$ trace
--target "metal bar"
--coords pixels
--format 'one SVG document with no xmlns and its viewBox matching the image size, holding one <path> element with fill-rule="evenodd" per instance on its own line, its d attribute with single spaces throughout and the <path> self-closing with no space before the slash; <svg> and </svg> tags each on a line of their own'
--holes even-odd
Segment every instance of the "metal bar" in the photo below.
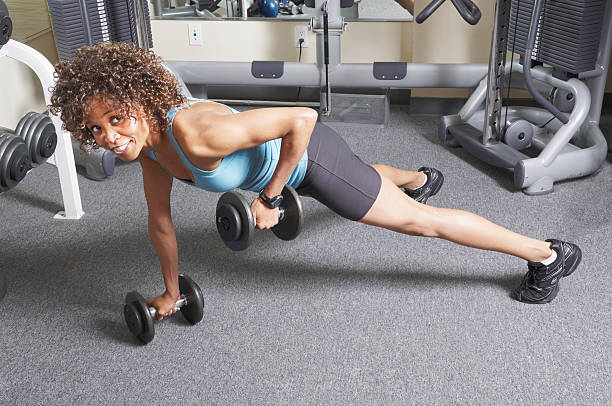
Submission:
<svg viewBox="0 0 612 406">
<path fill-rule="evenodd" d="M 373 74 L 373 63 L 342 63 L 333 70 L 330 69 L 330 81 L 334 87 L 388 88 L 471 88 L 477 86 L 487 73 L 487 64 L 418 64 L 406 63 L 407 73 L 405 78 L 400 80 L 377 80 Z M 325 80 L 316 63 L 302 63 L 290 62 L 284 63 L 284 72 L 281 78 L 267 79 L 256 78 L 251 74 L 251 62 L 218 62 L 196 61 L 166 61 L 180 75 L 186 84 L 215 85 L 233 85 L 300 86 L 320 86 L 324 84 Z"/>
<path fill-rule="evenodd" d="M 507 46 L 508 30 L 508 25 L 510 18 L 510 1 L 506 0 L 497 0 L 495 6 L 492 40 L 491 41 L 491 50 L 489 60 L 487 91 L 485 113 L 485 118 L 482 141 L 483 145 L 491 145 L 499 142 L 500 136 L 501 109 L 503 96 L 502 94 L 505 72 L 505 59 Z"/>
</svg>

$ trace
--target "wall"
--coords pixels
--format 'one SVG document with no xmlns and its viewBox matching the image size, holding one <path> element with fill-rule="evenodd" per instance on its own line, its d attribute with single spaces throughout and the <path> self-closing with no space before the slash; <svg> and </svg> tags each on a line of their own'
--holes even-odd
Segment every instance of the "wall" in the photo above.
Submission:
<svg viewBox="0 0 612 406">
<path fill-rule="evenodd" d="M 188 42 L 188 20 L 152 20 L 154 51 L 167 60 L 217 61 L 245 62 L 255 60 L 280 60 L 290 62 L 298 61 L 299 49 L 294 47 L 294 26 L 299 25 L 309 25 L 307 20 L 276 21 L 272 22 L 258 20 L 244 21 L 196 21 L 201 23 L 204 42 L 204 46 L 190 46 Z M 341 58 L 346 62 L 401 61 L 411 60 L 412 24 L 408 22 L 349 22 L 342 38 Z M 309 47 L 302 50 L 302 62 L 316 62 L 315 34 L 309 32 Z"/>
</svg>

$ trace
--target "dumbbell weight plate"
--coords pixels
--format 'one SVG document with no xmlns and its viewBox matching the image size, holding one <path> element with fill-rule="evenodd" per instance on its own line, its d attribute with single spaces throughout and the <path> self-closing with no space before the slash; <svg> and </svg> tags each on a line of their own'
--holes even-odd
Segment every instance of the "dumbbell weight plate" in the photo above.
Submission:
<svg viewBox="0 0 612 406">
<path fill-rule="evenodd" d="M 56 149 L 58 140 L 56 132 L 55 127 L 52 123 L 50 124 L 45 124 L 41 134 L 40 139 L 38 146 L 38 153 L 42 158 L 47 159 L 51 157 L 54 153 Z"/>
<path fill-rule="evenodd" d="M 277 225 L 272 228 L 273 233 L 279 238 L 283 240 L 293 240 L 299 235 L 303 226 L 303 207 L 299 196 L 295 190 L 290 186 L 286 185 L 282 192 L 283 200 L 281 205 L 284 209 L 284 215 Z"/>
<path fill-rule="evenodd" d="M 183 274 L 179 274 L 179 288 L 182 296 L 185 296 L 188 303 L 180 308 L 181 312 L 185 318 L 187 320 L 193 324 L 195 324 L 202 320 L 203 314 L 204 299 L 200 288 L 191 278 Z"/>
<path fill-rule="evenodd" d="M 16 127 L 15 128 L 15 134 L 19 135 L 25 133 L 29 128 L 29 124 L 26 124 L 31 120 L 35 113 L 33 112 L 28 112 L 20 119 Z"/>
<path fill-rule="evenodd" d="M 10 133 L 0 131 L 0 192 L 10 189 L 21 181 L 32 167 L 25 143 L 18 137 Z"/>
<path fill-rule="evenodd" d="M 21 118 L 17 125 L 15 129 L 15 134 L 23 140 L 26 145 L 28 152 L 28 154 L 33 162 L 34 163 L 38 164 L 37 160 L 35 143 L 31 139 L 31 135 L 32 131 L 36 126 L 37 113 L 32 112 L 28 112 Z"/>
<path fill-rule="evenodd" d="M 32 160 L 39 164 L 43 163 L 54 153 L 57 142 L 57 135 L 55 131 L 55 128 L 50 118 L 43 114 L 36 114 L 36 116 L 31 125 L 27 135 L 27 139 L 31 140 L 28 146 L 31 154 Z"/>
<path fill-rule="evenodd" d="M 124 317 L 129 330 L 141 341 L 146 344 L 154 339 L 154 323 L 150 313 L 149 313 L 147 304 L 143 297 L 136 291 L 131 291 L 126 296 L 124 310 Z"/>
<path fill-rule="evenodd" d="M 534 133 L 533 125 L 526 120 L 515 117 L 507 121 L 506 128 L 503 135 L 503 142 L 516 150 L 522 150 L 531 146 Z"/>
<path fill-rule="evenodd" d="M 42 164 L 54 153 L 57 143 L 57 135 L 53 123 L 49 117 L 42 113 L 29 112 L 22 117 L 17 125 L 15 132 L 18 136 L 22 138 L 27 145 L 29 154 L 35 164 Z"/>
<path fill-rule="evenodd" d="M 9 16 L 0 16 L 0 48 L 7 43 L 10 39 L 12 32 L 12 22 Z"/>
<path fill-rule="evenodd" d="M 29 156 L 25 155 L 20 155 L 11 159 L 9 163 L 9 173 L 11 178 L 16 182 L 20 182 L 25 177 L 27 173 L 32 167 L 31 162 Z"/>
<path fill-rule="evenodd" d="M 231 249 L 235 251 L 240 251 L 246 249 L 251 243 L 254 232 L 254 219 L 248 203 L 246 199 L 238 193 L 231 192 L 227 192 L 222 195 L 217 204 L 216 213 L 216 221 L 217 229 L 224 243 Z"/>
</svg>

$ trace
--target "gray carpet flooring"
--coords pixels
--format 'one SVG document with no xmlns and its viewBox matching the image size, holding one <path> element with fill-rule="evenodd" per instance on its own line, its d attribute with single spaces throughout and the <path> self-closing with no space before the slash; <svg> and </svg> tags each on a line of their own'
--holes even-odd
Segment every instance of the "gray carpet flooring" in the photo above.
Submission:
<svg viewBox="0 0 612 406">
<path fill-rule="evenodd" d="M 180 253 L 180 269 L 200 284 L 205 297 L 204 319 L 193 327 L 179 315 L 156 324 L 156 337 L 148 346 L 140 346 L 126 329 L 121 313 L 126 292 L 136 289 L 148 299 L 162 292 L 163 284 L 157 259 L 147 234 L 146 211 L 139 164 L 118 164 L 114 176 L 101 183 L 78 177 L 85 214 L 79 221 L 54 220 L 53 215 L 62 209 L 57 170 L 49 164 L 35 169 L 21 184 L 0 196 L 0 268 L 8 280 L 8 293 L 0 305 L 0 405 L 65 405 L 100 404 L 123 405 L 206 404 L 337 405 L 473 404 L 610 405 L 612 390 L 612 255 L 612 165 L 609 157 L 599 174 L 557 184 L 552 194 L 532 198 L 514 189 L 510 173 L 483 164 L 462 151 L 439 144 L 436 132 L 436 117 L 408 114 L 407 107 L 393 107 L 388 128 L 340 127 L 339 132 L 365 161 L 386 163 L 411 170 L 425 164 L 442 170 L 447 181 L 431 205 L 469 210 L 520 233 L 542 239 L 554 237 L 579 243 L 585 256 L 573 276 L 562 281 L 559 296 L 548 305 L 525 305 L 510 298 L 527 269 L 525 261 L 506 255 L 463 247 L 441 240 L 406 236 L 342 219 L 312 199 L 304 199 L 306 219 L 303 234 L 293 242 L 278 241 L 270 232 L 257 232 L 252 247 L 236 254 L 222 245 L 214 226 L 214 209 L 218 195 L 175 183 L 172 206 Z"/>
</svg>

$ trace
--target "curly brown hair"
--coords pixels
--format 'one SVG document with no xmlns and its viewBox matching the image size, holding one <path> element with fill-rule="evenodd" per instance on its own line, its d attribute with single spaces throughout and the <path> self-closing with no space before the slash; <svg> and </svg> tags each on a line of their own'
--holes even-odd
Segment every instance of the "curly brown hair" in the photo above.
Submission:
<svg viewBox="0 0 612 406">
<path fill-rule="evenodd" d="M 62 61 L 55 65 L 55 85 L 52 89 L 51 103 L 48 109 L 54 114 L 60 116 L 64 129 L 70 132 L 80 143 L 82 147 L 98 147 L 92 135 L 84 125 L 91 109 L 88 102 L 93 96 L 99 97 L 106 103 L 110 102 L 119 113 L 126 116 L 136 110 L 145 117 L 152 131 L 156 132 L 166 128 L 170 121 L 165 117 L 169 109 L 185 103 L 186 99 L 181 92 L 181 88 L 175 77 L 162 66 L 162 60 L 152 52 L 142 50 L 129 43 L 109 42 L 101 42 L 90 46 L 84 46 L 77 50 L 75 57 L 72 61 Z"/>
</svg>

